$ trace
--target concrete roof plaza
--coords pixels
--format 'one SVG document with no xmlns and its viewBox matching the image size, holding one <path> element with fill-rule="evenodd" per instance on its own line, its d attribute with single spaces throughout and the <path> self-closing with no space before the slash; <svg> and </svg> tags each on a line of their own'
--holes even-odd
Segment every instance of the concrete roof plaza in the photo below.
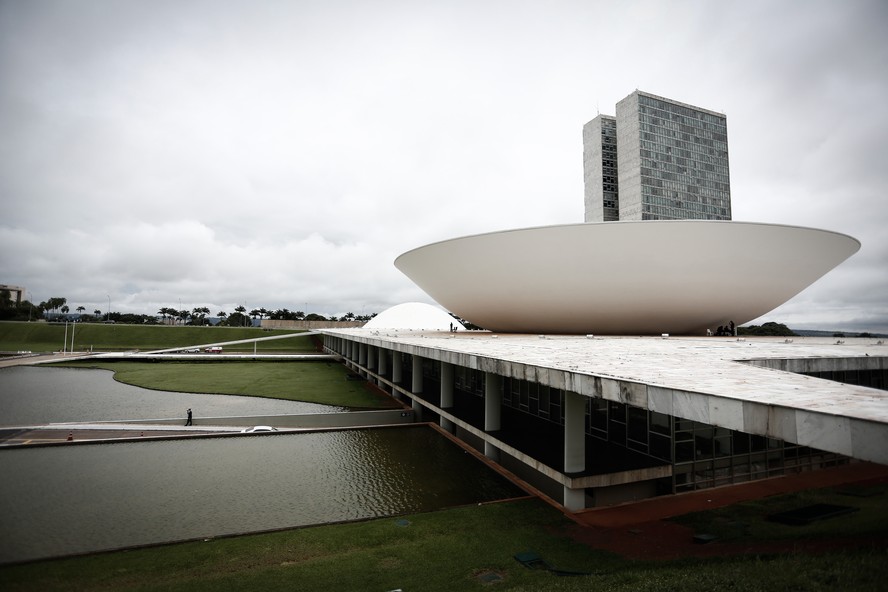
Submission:
<svg viewBox="0 0 888 592">
<path fill-rule="evenodd" d="M 694 421 L 778 439 L 881 464 L 888 464 L 888 392 L 807 376 L 796 371 L 881 370 L 888 368 L 888 347 L 877 339 L 852 338 L 762 337 L 638 337 L 499 334 L 477 331 L 452 333 L 437 331 L 371 331 L 364 329 L 321 330 L 323 334 L 506 376 L 523 379 L 587 396 L 607 399 Z"/>
</svg>

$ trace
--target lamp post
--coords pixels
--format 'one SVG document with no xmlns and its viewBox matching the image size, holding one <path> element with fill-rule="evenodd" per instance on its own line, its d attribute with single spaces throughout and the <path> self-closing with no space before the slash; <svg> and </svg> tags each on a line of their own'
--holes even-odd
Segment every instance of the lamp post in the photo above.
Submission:
<svg viewBox="0 0 888 592">
<path fill-rule="evenodd" d="M 110 313 L 111 303 L 110 294 L 107 295 L 108 299 L 108 307 L 106 320 L 109 321 L 110 321 Z"/>
</svg>

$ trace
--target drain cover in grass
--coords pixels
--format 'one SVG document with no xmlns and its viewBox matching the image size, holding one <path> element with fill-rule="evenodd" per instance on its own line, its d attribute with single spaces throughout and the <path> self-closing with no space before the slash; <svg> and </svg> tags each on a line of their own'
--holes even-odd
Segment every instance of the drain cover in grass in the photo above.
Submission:
<svg viewBox="0 0 888 592">
<path fill-rule="evenodd" d="M 859 509 L 854 507 L 829 504 L 815 504 L 792 510 L 770 515 L 766 518 L 770 521 L 791 525 L 806 525 L 816 521 L 828 519 L 854 512 Z"/>
<path fill-rule="evenodd" d="M 503 578 L 501 574 L 495 571 L 489 570 L 484 570 L 475 574 L 475 578 L 485 584 L 490 584 L 503 581 Z"/>
</svg>

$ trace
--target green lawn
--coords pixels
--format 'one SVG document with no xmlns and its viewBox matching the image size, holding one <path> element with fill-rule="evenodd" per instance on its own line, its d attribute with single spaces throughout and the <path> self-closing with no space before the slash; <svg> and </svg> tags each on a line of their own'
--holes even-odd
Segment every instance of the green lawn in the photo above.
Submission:
<svg viewBox="0 0 888 592">
<path fill-rule="evenodd" d="M 0 568 L 0 589 L 11 591 L 96 590 L 180 591 L 401 590 L 407 591 L 500 590 L 604 591 L 623 592 L 660 591 L 706 592 L 722 589 L 737 591 L 786 590 L 825 591 L 883 590 L 888 568 L 884 549 L 810 556 L 795 554 L 661 562 L 634 562 L 579 544 L 565 536 L 562 529 L 570 523 L 557 511 L 537 499 L 459 508 L 405 517 L 407 526 L 392 518 L 166 546 Z M 532 549 L 556 567 L 591 572 L 595 575 L 560 577 L 544 571 L 529 570 L 514 560 L 513 554 Z M 485 583 L 486 576 L 503 578 L 495 584 Z"/>
<path fill-rule="evenodd" d="M 720 541 L 729 542 L 760 541 L 776 541 L 792 539 L 875 537 L 888 537 L 888 483 L 878 485 L 829 488 L 804 491 L 746 502 L 710 511 L 688 514 L 674 520 L 690 527 L 696 532 L 716 535 Z M 804 526 L 792 526 L 768 520 L 768 515 L 810 506 L 817 504 L 825 504 L 855 508 L 854 512 L 836 518 L 812 522 Z"/>
<path fill-rule="evenodd" d="M 72 323 L 67 326 L 67 347 L 70 348 L 72 332 L 74 333 L 74 350 L 78 352 L 91 351 L 114 351 L 162 349 L 299 333 L 299 331 L 265 330 L 258 328 L 202 327 L 179 326 L 110 324 Z M 64 323 L 28 322 L 0 322 L 0 351 L 23 351 L 42 352 L 61 351 L 66 342 L 66 328 Z M 279 351 L 288 353 L 315 352 L 316 348 L 311 336 L 305 336 L 257 343 L 257 352 Z M 253 343 L 225 346 L 226 351 L 253 352 Z"/>
<path fill-rule="evenodd" d="M 800 590 L 819 592 L 884 590 L 888 575 L 888 549 L 883 545 L 866 550 L 817 554 L 747 555 L 742 557 L 653 562 L 631 561 L 589 548 L 566 537 L 563 529 L 571 523 L 558 512 L 537 499 L 452 509 L 406 517 L 410 525 L 400 526 L 394 518 L 172 545 L 0 568 L 0 590 L 167 590 L 405 590 L 550 590 L 554 591 L 605 590 L 619 592 L 668 591 L 697 592 L 724 589 L 735 591 Z M 120 381 L 153 389 L 262 396 L 368 408 L 393 404 L 369 389 L 364 382 L 347 381 L 344 366 L 322 362 L 242 362 L 215 360 L 206 362 L 87 362 L 67 364 L 112 369 Z M 841 490 L 820 490 L 769 498 L 683 517 L 679 520 L 699 532 L 713 533 L 732 543 L 799 539 L 853 537 L 883 540 L 888 529 L 888 486 L 856 491 L 860 495 L 848 496 Z M 142 350 L 224 340 L 239 331 L 261 334 L 255 329 L 128 327 L 123 332 L 105 334 L 103 343 L 110 349 L 125 349 L 124 341 Z M 800 528 L 773 524 L 764 519 L 768 514 L 813 503 L 837 503 L 859 507 L 858 513 Z M 558 567 L 594 572 L 595 576 L 563 577 L 524 568 L 512 558 L 515 553 L 532 549 Z M 8 347 L 7 323 L 0 323 L 0 349 L 39 349 L 35 347 Z M 314 350 L 309 338 L 294 338 L 305 347 Z M 498 583 L 486 583 L 488 577 L 503 578 Z M 101 329 L 122 329 L 116 326 L 95 326 Z"/>
<path fill-rule="evenodd" d="M 295 361 L 265 362 L 224 360 L 224 355 L 207 362 L 104 362 L 92 360 L 54 364 L 69 367 L 101 368 L 115 371 L 114 380 L 140 387 L 164 391 L 255 396 L 309 402 L 353 408 L 394 408 L 398 405 L 390 398 L 369 387 L 368 382 L 345 380 L 348 372 L 344 366 L 335 362 Z"/>
</svg>

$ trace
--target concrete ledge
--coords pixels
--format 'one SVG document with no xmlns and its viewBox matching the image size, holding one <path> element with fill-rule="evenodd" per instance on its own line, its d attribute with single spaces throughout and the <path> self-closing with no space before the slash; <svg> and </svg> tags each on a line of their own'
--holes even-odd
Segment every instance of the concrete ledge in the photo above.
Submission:
<svg viewBox="0 0 888 592">
<path fill-rule="evenodd" d="M 193 426 L 221 426 L 244 427 L 259 425 L 266 425 L 283 428 L 325 428 L 354 427 L 413 423 L 414 413 L 408 409 L 381 410 L 308 414 L 213 417 L 193 417 Z M 185 418 L 161 418 L 163 419 L 127 420 L 100 422 L 90 422 L 97 425 L 132 424 L 144 424 L 178 426 L 184 426 Z"/>
</svg>

